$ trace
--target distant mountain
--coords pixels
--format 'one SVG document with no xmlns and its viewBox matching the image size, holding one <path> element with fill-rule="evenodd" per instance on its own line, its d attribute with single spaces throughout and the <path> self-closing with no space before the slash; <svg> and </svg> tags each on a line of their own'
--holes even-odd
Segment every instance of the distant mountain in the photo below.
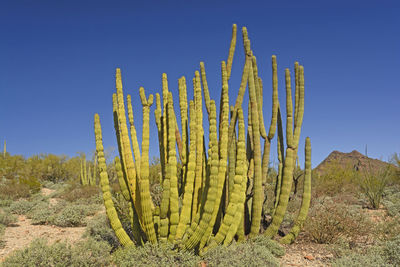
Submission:
<svg viewBox="0 0 400 267">
<path fill-rule="evenodd" d="M 377 159 L 373 159 L 366 156 L 355 150 L 349 153 L 345 153 L 337 151 L 331 152 L 328 157 L 321 162 L 314 170 L 317 174 L 323 174 L 326 169 L 330 166 L 334 165 L 339 166 L 343 168 L 352 168 L 355 170 L 362 172 L 368 169 L 373 171 L 390 166 L 391 164 Z"/>
</svg>

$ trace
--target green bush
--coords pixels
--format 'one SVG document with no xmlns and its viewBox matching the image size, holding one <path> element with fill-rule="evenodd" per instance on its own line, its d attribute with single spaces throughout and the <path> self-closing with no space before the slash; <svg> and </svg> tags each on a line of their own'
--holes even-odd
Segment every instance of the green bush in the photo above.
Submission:
<svg viewBox="0 0 400 267">
<path fill-rule="evenodd" d="M 100 196 L 100 191 L 99 187 L 95 186 L 88 186 L 90 185 L 83 186 L 80 184 L 76 182 L 70 182 L 67 187 L 58 194 L 56 196 L 60 198 L 70 202 L 82 201 L 88 203 L 96 202 L 100 204 L 101 197 Z"/>
<path fill-rule="evenodd" d="M 362 237 L 366 238 L 372 226 L 370 221 L 364 214 L 360 208 L 354 207 L 354 209 L 349 206 L 335 203 L 329 198 L 321 198 L 314 201 L 313 206 L 311 207 L 307 221 L 304 226 L 304 230 L 309 238 L 316 243 L 325 244 L 331 244 L 342 238 L 350 242 L 356 242 Z"/>
<path fill-rule="evenodd" d="M 111 228 L 107 216 L 104 214 L 98 214 L 93 217 L 87 224 L 86 231 L 84 236 L 89 236 L 94 239 L 98 241 L 105 241 L 114 248 L 116 248 L 120 245 L 115 233 Z"/>
<path fill-rule="evenodd" d="M 371 208 L 378 209 L 380 205 L 385 189 L 392 175 L 389 167 L 383 168 L 376 170 L 372 170 L 370 165 L 359 177 L 358 182 L 362 192 L 367 198 L 369 202 Z"/>
<path fill-rule="evenodd" d="M 135 247 L 121 248 L 116 251 L 113 255 L 113 261 L 116 265 L 120 267 L 143 266 L 147 267 L 174 266 L 190 267 L 191 266 L 199 266 L 200 258 L 192 253 L 174 250 L 173 249 L 172 245 L 168 244 L 162 245 L 154 245 L 147 243 L 142 247 Z"/>
<path fill-rule="evenodd" d="M 394 238 L 384 243 L 383 248 L 383 255 L 387 262 L 393 265 L 394 266 L 400 266 L 400 235 L 398 235 Z"/>
<path fill-rule="evenodd" d="M 386 267 L 390 266 L 381 255 L 375 252 L 369 252 L 365 254 L 356 253 L 352 253 L 334 260 L 332 263 L 332 267 L 381 267 L 385 266 Z"/>
<path fill-rule="evenodd" d="M 284 250 L 275 242 L 264 237 L 260 236 L 253 241 L 249 241 L 241 243 L 234 243 L 227 247 L 223 246 L 219 246 L 209 251 L 204 255 L 204 259 L 208 266 L 224 266 L 228 267 L 233 266 L 280 266 L 278 261 L 274 256 L 284 256 Z"/>
<path fill-rule="evenodd" d="M 49 222 L 50 224 L 62 227 L 68 227 L 85 226 L 86 224 L 85 218 L 88 214 L 90 212 L 89 207 L 82 205 L 67 205 L 59 212 L 51 217 Z"/>
<path fill-rule="evenodd" d="M 387 210 L 388 214 L 391 216 L 399 216 L 400 218 L 400 189 L 398 186 L 394 186 L 386 189 L 384 195 L 383 204 Z"/>
<path fill-rule="evenodd" d="M 49 222 L 55 211 L 54 209 L 50 207 L 48 203 L 44 202 L 40 203 L 39 203 L 32 208 L 28 213 L 27 211 L 27 217 L 31 219 L 31 223 L 35 225 L 38 224 L 46 224 Z"/>
<path fill-rule="evenodd" d="M 11 224 L 15 223 L 17 221 L 17 217 L 9 212 L 8 211 L 0 210 L 0 224 L 5 226 L 9 226 Z"/>
<path fill-rule="evenodd" d="M 359 191 L 355 185 L 357 184 L 358 174 L 351 165 L 346 166 L 342 166 L 339 162 L 330 162 L 325 168 L 322 173 L 312 172 L 312 192 L 316 199 L 322 196 L 334 196 L 340 193 L 344 193 L 348 192 L 355 193 Z"/>
<path fill-rule="evenodd" d="M 110 266 L 110 256 L 109 258 L 110 248 L 106 242 L 98 242 L 91 239 L 79 243 L 73 247 L 65 243 L 56 243 L 49 246 L 45 240 L 38 239 L 34 241 L 25 249 L 16 251 L 6 258 L 2 265 L 5 267 L 34 267 L 38 266 L 45 267 L 51 267 L 55 266 L 60 267 L 72 267 L 85 266 L 89 267 L 106 266 Z"/>
<path fill-rule="evenodd" d="M 27 198 L 32 195 L 29 186 L 29 185 L 17 182 L 19 181 L 17 180 L 6 180 L 4 183 L 0 184 L 0 198 L 3 199 L 7 199 L 16 200 L 22 198 Z"/>
<path fill-rule="evenodd" d="M 36 204 L 36 203 L 24 199 L 13 202 L 8 208 L 10 212 L 14 214 L 23 215 L 29 212 Z"/>
</svg>

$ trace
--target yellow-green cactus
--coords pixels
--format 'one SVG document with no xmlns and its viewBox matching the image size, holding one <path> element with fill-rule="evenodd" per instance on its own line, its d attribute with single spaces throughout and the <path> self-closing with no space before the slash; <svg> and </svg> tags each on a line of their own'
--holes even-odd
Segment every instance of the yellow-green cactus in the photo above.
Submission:
<svg viewBox="0 0 400 267">
<path fill-rule="evenodd" d="M 154 112 L 158 133 L 161 168 L 162 199 L 159 206 L 154 206 L 150 196 L 149 171 L 149 154 L 150 135 L 149 114 L 153 99 L 152 95 L 146 98 L 143 87 L 139 91 L 143 109 L 142 145 L 140 150 L 133 119 L 132 98 L 127 95 L 128 115 L 131 128 L 127 128 L 126 115 L 120 70 L 117 68 L 116 81 L 117 93 L 113 95 L 113 107 L 114 121 L 120 158 L 115 159 L 117 174 L 123 196 L 130 203 L 130 215 L 133 232 L 134 243 L 126 234 L 119 221 L 112 203 L 108 183 L 105 179 L 104 155 L 102 151 L 100 122 L 96 114 L 96 141 L 103 193 L 107 214 L 118 237 L 123 245 L 141 244 L 145 240 L 153 243 L 160 242 L 168 242 L 176 244 L 178 248 L 188 250 L 195 249 L 201 253 L 219 244 L 229 245 L 235 237 L 239 241 L 244 240 L 247 233 L 251 238 L 259 234 L 262 217 L 263 187 L 267 175 L 271 142 L 278 124 L 278 156 L 280 161 L 275 193 L 275 208 L 272 214 L 272 221 L 265 232 L 267 236 L 273 237 L 280 226 L 286 209 L 291 186 L 291 173 L 297 153 L 304 108 L 304 79 L 302 66 L 295 64 L 296 84 L 294 114 L 293 113 L 289 71 L 286 71 L 287 115 L 286 135 L 287 143 L 286 156 L 284 152 L 283 131 L 278 98 L 276 57 L 272 56 L 272 112 L 271 123 L 267 134 L 263 118 L 263 82 L 259 76 L 257 62 L 250 45 L 247 29 L 243 28 L 243 42 L 245 49 L 245 59 L 240 87 L 234 106 L 229 110 L 228 82 L 230 78 L 235 47 L 237 26 L 233 25 L 232 36 L 227 63 L 221 62 L 222 86 L 218 126 L 215 101 L 210 98 L 204 63 L 200 62 L 200 72 L 196 70 L 193 82 L 193 98 L 189 105 L 189 119 L 185 77 L 178 80 L 182 138 L 180 133 L 174 109 L 172 92 L 168 90 L 167 74 L 162 75 L 162 98 L 156 93 L 156 108 Z M 307 214 L 310 191 L 310 179 L 308 175 L 305 182 L 303 203 L 294 228 L 281 242 L 292 241 L 297 234 Z M 209 143 L 207 154 L 203 126 L 202 88 L 209 122 Z M 247 144 L 245 138 L 245 122 L 242 106 L 247 85 L 249 89 Z M 306 152 L 306 176 L 309 168 L 309 139 L 307 139 Z M 261 136 L 264 140 L 264 149 L 261 155 Z"/>
<path fill-rule="evenodd" d="M 302 201 L 299 213 L 292 228 L 288 234 L 279 240 L 281 243 L 286 244 L 292 243 L 297 236 L 298 236 L 307 216 L 310 204 L 311 198 L 311 144 L 310 139 L 311 138 L 307 137 L 305 147 L 305 166 L 304 181 L 303 190 Z"/>
<path fill-rule="evenodd" d="M 100 181 L 101 187 L 103 194 L 103 198 L 106 210 L 107 215 L 110 221 L 110 224 L 116 235 L 120 243 L 124 246 L 130 246 L 135 245 L 122 227 L 121 223 L 119 219 L 112 200 L 110 190 L 106 164 L 104 156 L 104 152 L 102 140 L 102 134 L 99 115 L 95 114 L 95 120 L 94 127 L 95 125 L 96 148 L 96 152 L 97 152 L 100 171 Z"/>
</svg>

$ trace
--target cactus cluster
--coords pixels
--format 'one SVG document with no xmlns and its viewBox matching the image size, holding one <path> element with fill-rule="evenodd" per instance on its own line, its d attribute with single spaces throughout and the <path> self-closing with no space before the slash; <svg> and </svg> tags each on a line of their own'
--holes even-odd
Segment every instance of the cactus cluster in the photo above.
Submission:
<svg viewBox="0 0 400 267">
<path fill-rule="evenodd" d="M 245 57 L 240 88 L 233 107 L 229 107 L 229 83 L 236 44 L 237 28 L 234 24 L 227 62 L 221 61 L 222 86 L 218 118 L 216 101 L 210 98 L 204 62 L 200 62 L 200 71 L 195 71 L 193 81 L 193 99 L 187 100 L 187 82 L 184 76 L 178 82 L 180 121 L 180 129 L 175 111 L 172 93 L 169 89 L 167 75 L 162 74 L 162 95 L 156 93 L 154 113 L 158 134 L 162 179 L 162 199 L 159 206 L 154 205 L 150 196 L 149 173 L 149 115 L 154 99 L 153 95 L 146 96 L 143 86 L 139 90 L 143 113 L 142 142 L 140 150 L 133 118 L 131 96 L 127 94 L 128 127 L 120 69 L 116 69 L 116 91 L 113 95 L 114 124 L 120 157 L 115 158 L 117 174 L 123 196 L 130 204 L 132 239 L 123 228 L 112 201 L 104 155 L 99 114 L 95 114 L 95 135 L 101 186 L 107 214 L 111 224 L 121 244 L 125 246 L 140 245 L 144 242 L 169 242 L 184 250 L 195 250 L 200 254 L 220 244 L 229 245 L 233 239 L 242 240 L 262 234 L 272 238 L 277 234 L 287 208 L 298 149 L 304 110 L 304 68 L 296 62 L 294 67 L 295 77 L 295 103 L 293 108 L 290 70 L 286 68 L 286 150 L 278 93 L 278 73 L 276 56 L 272 56 L 272 114 L 268 132 L 263 117 L 263 84 L 258 72 L 257 60 L 253 53 L 246 27 L 242 29 Z M 262 223 L 264 217 L 263 204 L 266 198 L 264 191 L 267 181 L 271 141 L 277 132 L 279 165 L 274 197 L 275 201 L 271 221 L 265 230 Z M 306 218 L 310 202 L 311 186 L 311 141 L 307 137 L 305 151 L 305 173 L 303 198 L 299 214 L 291 231 L 280 240 L 284 243 L 292 242 L 299 232 Z M 208 123 L 208 147 L 205 143 L 203 123 L 203 101 L 205 106 Z M 246 133 L 245 116 L 242 104 L 247 88 L 249 97 Z"/>
<path fill-rule="evenodd" d="M 82 155 L 80 159 L 80 164 L 81 162 L 80 169 L 80 180 L 82 185 L 96 185 L 97 175 L 97 156 L 94 157 L 93 169 L 92 171 L 91 164 L 87 164 L 86 156 L 84 155 Z"/>
</svg>

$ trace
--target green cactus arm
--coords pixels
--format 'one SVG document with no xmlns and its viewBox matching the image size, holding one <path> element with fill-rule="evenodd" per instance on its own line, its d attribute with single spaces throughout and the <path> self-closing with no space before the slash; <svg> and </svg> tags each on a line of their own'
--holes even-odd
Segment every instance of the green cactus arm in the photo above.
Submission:
<svg viewBox="0 0 400 267">
<path fill-rule="evenodd" d="M 294 166 L 296 155 L 296 150 L 298 143 L 293 137 L 292 120 L 293 113 L 292 106 L 291 86 L 290 81 L 290 72 L 287 68 L 285 73 L 286 79 L 286 95 L 287 93 L 286 102 L 286 118 L 287 116 L 286 125 L 286 138 L 287 146 L 286 153 L 283 166 L 281 188 L 279 196 L 279 201 L 277 206 L 271 223 L 268 227 L 264 233 L 267 237 L 273 238 L 276 234 L 283 220 L 284 215 L 286 211 L 293 180 L 293 174 Z M 297 126 L 301 128 L 301 124 Z"/>
<path fill-rule="evenodd" d="M 168 146 L 168 161 L 167 165 L 166 174 L 170 182 L 170 203 L 169 226 L 169 232 L 168 241 L 173 242 L 175 237 L 176 231 L 179 221 L 179 213 L 178 188 L 177 169 L 177 165 L 175 145 L 176 141 L 174 132 L 175 126 L 175 117 L 173 105 L 172 93 L 169 91 L 169 95 L 167 107 L 167 112 Z"/>
<path fill-rule="evenodd" d="M 180 219 L 177 229 L 175 240 L 181 240 L 191 220 L 191 210 L 193 195 L 194 180 L 196 163 L 196 114 L 193 100 L 189 104 L 190 116 L 190 137 L 189 135 L 190 143 L 190 147 L 187 168 L 186 180 L 185 187 L 182 204 Z"/>
<path fill-rule="evenodd" d="M 167 141 L 168 143 L 167 136 L 167 117 L 166 113 L 168 98 L 168 91 L 169 93 L 168 87 L 168 83 L 167 74 L 163 72 L 162 77 L 162 94 L 163 106 L 161 119 L 162 121 L 162 126 L 163 142 L 162 142 L 164 154 L 164 164 L 166 164 L 168 155 L 167 154 Z"/>
<path fill-rule="evenodd" d="M 304 70 L 303 66 L 299 66 L 298 69 L 299 80 L 298 84 L 299 88 L 298 93 L 299 94 L 298 98 L 297 113 L 297 117 L 295 117 L 295 121 L 294 134 L 293 136 L 294 142 L 296 149 L 299 142 L 304 112 Z M 297 154 L 297 149 L 296 151 L 296 156 Z"/>
<path fill-rule="evenodd" d="M 130 141 L 127 126 L 125 109 L 123 91 L 122 86 L 121 71 L 118 67 L 116 70 L 116 78 L 117 100 L 117 104 L 118 108 L 117 111 L 120 133 L 120 140 L 122 148 L 123 154 L 124 155 L 120 155 L 124 166 L 126 169 L 126 173 L 127 179 L 135 206 L 136 208 L 140 205 L 136 205 L 136 175 L 137 175 L 133 159 Z M 142 212 L 138 211 L 140 217 Z"/>
<path fill-rule="evenodd" d="M 279 240 L 282 244 L 289 244 L 293 242 L 300 232 L 301 228 L 302 228 L 308 214 L 311 198 L 311 144 L 310 139 L 311 138 L 307 137 L 305 147 L 305 166 L 304 183 L 303 190 L 302 201 L 299 213 L 293 227 L 288 234 Z"/>
<path fill-rule="evenodd" d="M 264 124 L 263 111 L 263 107 L 262 109 L 263 104 L 262 93 L 262 87 L 259 81 L 258 73 L 258 69 L 256 57 L 253 54 L 252 59 L 253 73 L 252 73 L 254 78 L 255 90 L 257 102 L 259 125 L 260 134 L 263 139 L 267 139 L 267 135 Z"/>
<path fill-rule="evenodd" d="M 280 190 L 281 190 L 282 174 L 283 170 L 284 154 L 284 142 L 283 131 L 280 107 L 278 107 L 277 121 L 278 131 L 277 145 L 278 165 L 278 173 L 276 179 L 275 185 L 275 189 L 274 193 L 275 193 L 274 207 L 272 213 L 272 217 L 279 202 Z"/>
<path fill-rule="evenodd" d="M 222 60 L 221 65 L 222 80 L 221 105 L 219 135 L 220 138 L 218 143 L 219 147 L 219 157 L 218 180 L 218 184 L 217 193 L 216 197 L 215 204 L 209 226 L 201 240 L 200 245 L 200 249 L 205 245 L 212 232 L 218 214 L 226 176 L 227 170 L 228 141 L 229 114 L 229 104 L 228 85 L 226 64 Z"/>
<path fill-rule="evenodd" d="M 115 157 L 114 159 L 114 163 L 117 176 L 119 183 L 120 188 L 123 196 L 126 201 L 130 201 L 131 199 L 130 194 L 123 175 L 121 163 L 119 157 Z"/>
<path fill-rule="evenodd" d="M 299 73 L 298 69 L 299 67 L 299 63 L 296 61 L 294 65 L 295 77 L 295 112 L 294 119 L 295 117 L 294 126 L 296 129 L 296 121 L 298 116 L 299 100 L 300 95 L 299 94 Z"/>
<path fill-rule="evenodd" d="M 94 185 L 96 185 L 97 175 L 97 154 L 95 153 L 94 161 L 94 165 L 93 176 Z"/>
<path fill-rule="evenodd" d="M 152 95 L 149 96 L 149 100 L 147 100 L 145 95 L 144 88 L 140 86 L 140 96 L 143 108 L 143 116 L 142 139 L 142 151 L 140 167 L 140 175 L 138 179 L 139 190 L 142 214 L 143 225 L 148 239 L 152 244 L 157 243 L 157 239 L 154 227 L 152 211 L 152 204 L 150 195 L 149 174 L 149 158 L 148 154 L 149 148 L 149 118 L 150 106 L 152 102 Z"/>
<path fill-rule="evenodd" d="M 140 166 L 141 158 L 139 145 L 137 137 L 136 126 L 135 128 L 134 121 L 132 105 L 131 97 L 128 93 L 127 98 L 128 115 L 130 126 L 130 131 L 132 143 L 132 147 L 133 153 L 135 159 L 136 169 L 137 172 L 140 173 Z"/>
<path fill-rule="evenodd" d="M 207 112 L 208 116 L 210 113 L 210 98 L 209 89 L 207 81 L 205 68 L 204 63 L 205 62 L 200 62 L 201 81 L 201 82 L 203 86 L 204 99 Z"/>
<path fill-rule="evenodd" d="M 251 225 L 250 234 L 250 238 L 258 235 L 260 227 L 260 223 L 262 212 L 262 204 L 264 199 L 263 194 L 262 181 L 261 158 L 260 136 L 259 123 L 259 114 L 257 104 L 257 100 L 255 83 L 254 76 L 250 74 L 253 73 L 253 66 L 251 66 L 251 70 L 249 76 L 249 95 L 251 110 L 252 132 L 252 136 L 254 147 L 253 146 L 254 160 L 254 178 L 253 191 L 254 193 L 252 203 Z"/>
<path fill-rule="evenodd" d="M 154 112 L 158 135 L 159 145 L 160 162 L 161 168 L 161 185 L 165 175 L 165 148 L 164 143 L 163 126 L 163 122 L 161 106 L 161 102 L 159 93 L 156 93 L 156 108 Z"/>
<path fill-rule="evenodd" d="M 87 168 L 86 157 L 84 154 L 83 161 L 83 175 L 84 179 L 83 181 L 83 185 L 88 185 L 89 182 L 88 181 Z"/>
<path fill-rule="evenodd" d="M 100 172 L 100 183 L 103 195 L 103 198 L 106 209 L 106 212 L 110 222 L 111 226 L 115 233 L 120 243 L 124 246 L 133 246 L 134 244 L 123 228 L 116 211 L 112 200 L 111 195 L 108 178 L 106 162 L 105 162 L 101 128 L 99 115 L 96 113 L 94 117 L 95 123 L 94 122 L 95 129 L 96 149 L 98 157 Z"/>
<path fill-rule="evenodd" d="M 181 117 L 182 139 L 182 147 L 181 156 L 182 164 L 185 166 L 187 162 L 187 158 L 188 150 L 187 146 L 188 144 L 187 140 L 188 136 L 188 115 L 187 117 L 188 112 L 187 91 L 186 79 L 183 75 L 179 80 L 179 97 L 180 113 Z"/>
<path fill-rule="evenodd" d="M 197 129 L 196 144 L 196 166 L 195 183 L 195 187 L 194 191 L 192 212 L 194 216 L 198 211 L 201 197 L 203 178 L 203 173 L 202 175 L 203 167 L 203 126 L 202 99 L 200 79 L 200 75 L 197 70 L 195 73 L 195 81 L 194 86 L 195 92 L 194 93 L 195 98 L 196 120 Z"/>
<path fill-rule="evenodd" d="M 240 215 L 238 212 L 244 205 L 245 197 L 243 197 L 245 192 L 243 185 L 243 181 L 245 178 L 245 170 L 244 166 L 245 156 L 245 140 L 243 111 L 240 109 L 238 110 L 239 116 L 238 115 L 239 125 L 239 137 L 237 151 L 237 162 L 235 170 L 234 187 L 231 193 L 232 198 L 228 206 L 220 228 L 208 247 L 205 251 L 209 248 L 211 248 L 223 242 L 229 232 L 232 239 L 238 229 L 239 223 L 235 223 L 236 221 L 240 221 Z"/>
<path fill-rule="evenodd" d="M 272 140 L 275 134 L 277 122 L 277 116 L 279 103 L 278 96 L 278 83 L 277 66 L 277 62 L 276 57 L 274 54 L 272 57 L 272 85 L 273 89 L 272 94 L 272 113 L 270 126 L 268 134 L 268 140 Z"/>
<path fill-rule="evenodd" d="M 90 165 L 88 166 L 87 177 L 88 185 L 92 185 L 92 179 L 91 170 L 91 166 Z"/>
<path fill-rule="evenodd" d="M 166 241 L 168 236 L 169 228 L 169 220 L 168 215 L 170 200 L 170 181 L 169 176 L 166 175 L 166 167 L 167 163 L 166 158 L 167 151 L 164 136 L 166 136 L 164 131 L 167 129 L 166 120 L 164 120 L 165 116 L 161 116 L 161 109 L 160 98 L 159 94 L 156 94 L 156 103 L 157 107 L 155 113 L 159 136 L 160 156 L 161 160 L 162 174 L 163 178 L 162 181 L 162 189 L 163 187 L 162 197 L 160 205 L 160 216 L 159 214 L 160 221 L 160 225 L 158 230 L 158 234 L 160 241 Z M 165 104 L 167 100 L 164 95 L 164 85 L 163 87 L 163 101 Z"/>
<path fill-rule="evenodd" d="M 212 217 L 213 210 L 214 210 L 217 193 L 218 185 L 218 169 L 219 165 L 218 152 L 217 125 L 216 127 L 216 111 L 215 102 L 211 99 L 210 106 L 210 115 L 209 119 L 210 123 L 209 129 L 210 133 L 210 144 L 209 146 L 211 150 L 210 161 L 210 171 L 208 191 L 206 195 L 206 199 L 203 208 L 203 214 L 201 214 L 201 218 L 197 226 L 193 232 L 181 246 L 186 250 L 191 250 L 199 243 L 201 239 L 208 227 L 210 221 Z"/>
<path fill-rule="evenodd" d="M 238 25 L 234 24 L 232 26 L 232 36 L 229 50 L 227 62 L 227 79 L 229 80 L 231 75 L 231 71 L 232 67 L 233 59 L 235 51 L 237 39 L 237 26 Z"/>
<path fill-rule="evenodd" d="M 226 200 L 225 204 L 226 208 L 229 204 L 229 203 L 234 186 L 235 171 L 236 165 L 236 161 L 237 143 L 235 126 L 232 127 L 233 129 L 234 130 L 230 131 L 231 128 L 232 122 L 231 120 L 228 131 L 228 178 L 227 176 L 228 182 L 227 180 L 228 186 Z M 232 114 L 235 112 L 234 107 L 231 107 L 231 119 L 233 119 L 237 117 L 237 115 Z"/>
<path fill-rule="evenodd" d="M 278 85 L 277 68 L 277 64 L 276 57 L 274 54 L 272 57 L 272 88 L 273 86 L 272 95 L 272 114 L 269 129 L 268 135 L 264 142 L 264 149 L 262 163 L 262 168 L 263 184 L 266 184 L 267 180 L 268 171 L 270 155 L 270 150 L 271 142 L 275 134 L 276 130 L 277 118 L 279 102 L 278 97 Z"/>
</svg>

